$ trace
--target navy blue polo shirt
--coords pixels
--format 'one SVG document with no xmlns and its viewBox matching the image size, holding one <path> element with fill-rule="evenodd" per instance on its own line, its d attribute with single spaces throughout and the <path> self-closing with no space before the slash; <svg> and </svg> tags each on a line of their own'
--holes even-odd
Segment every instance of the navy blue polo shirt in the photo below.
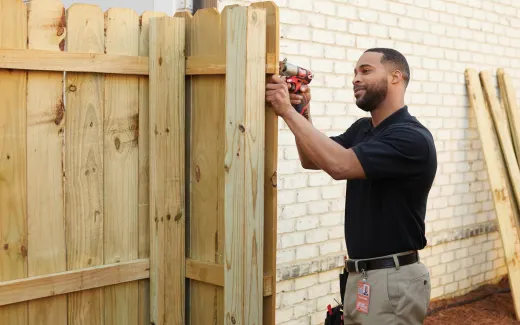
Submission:
<svg viewBox="0 0 520 325">
<path fill-rule="evenodd" d="M 406 251 L 423 249 L 427 243 L 425 235 L 425 216 L 428 196 L 437 171 L 437 156 L 433 137 L 427 128 L 408 112 L 408 107 L 404 106 L 381 122 L 375 129 L 370 118 L 362 118 L 356 121 L 342 135 L 330 137 L 345 148 L 352 148 L 359 160 L 366 174 L 366 180 L 347 180 L 345 214 L 345 236 L 349 258 L 368 258 L 382 256 Z"/>
</svg>

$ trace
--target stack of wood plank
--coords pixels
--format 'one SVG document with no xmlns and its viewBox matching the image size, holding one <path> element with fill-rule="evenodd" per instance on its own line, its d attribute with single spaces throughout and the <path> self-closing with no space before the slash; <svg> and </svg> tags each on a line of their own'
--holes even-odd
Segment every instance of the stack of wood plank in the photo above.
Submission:
<svg viewBox="0 0 520 325">
<path fill-rule="evenodd" d="M 520 319 L 520 226 L 520 209 L 520 112 L 512 82 L 504 69 L 500 68 L 496 74 L 498 89 L 493 85 L 492 74 L 488 71 L 478 72 L 473 69 L 466 69 L 465 77 L 471 111 L 474 115 L 481 141 L 491 189 L 505 256 L 517 319 Z"/>
</svg>

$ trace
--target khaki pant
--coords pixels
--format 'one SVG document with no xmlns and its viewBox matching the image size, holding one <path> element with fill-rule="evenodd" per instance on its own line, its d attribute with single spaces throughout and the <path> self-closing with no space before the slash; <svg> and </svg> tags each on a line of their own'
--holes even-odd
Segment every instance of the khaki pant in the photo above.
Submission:
<svg viewBox="0 0 520 325">
<path fill-rule="evenodd" d="M 363 313 L 356 310 L 356 302 L 358 281 L 363 280 L 363 275 L 359 273 L 349 273 L 346 286 L 344 305 L 344 324 L 375 325 L 422 325 L 428 309 L 431 292 L 430 276 L 428 268 L 423 263 L 419 262 L 397 268 L 380 269 L 366 272 L 367 282 L 370 286 L 370 297 L 368 314 Z"/>
</svg>

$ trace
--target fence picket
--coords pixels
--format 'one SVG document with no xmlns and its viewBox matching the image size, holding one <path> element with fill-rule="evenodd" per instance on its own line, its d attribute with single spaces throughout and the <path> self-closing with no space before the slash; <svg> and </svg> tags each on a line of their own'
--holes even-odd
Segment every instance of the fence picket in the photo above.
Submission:
<svg viewBox="0 0 520 325">
<path fill-rule="evenodd" d="M 29 71 L 28 75 L 27 96 L 27 125 L 28 219 L 28 276 L 30 277 L 66 271 L 66 256 L 64 216 L 63 161 L 64 131 L 66 127 L 64 118 L 65 110 L 63 99 L 63 72 Z M 28 5 L 28 49 L 59 51 L 64 40 L 66 31 L 64 6 L 59 0 L 33 0 Z M 29 301 L 29 325 L 67 325 L 67 302 L 66 295 Z"/>
<path fill-rule="evenodd" d="M 149 141 L 150 137 L 149 130 L 149 80 L 148 76 L 139 77 L 139 124 L 138 128 L 139 166 L 139 177 L 138 182 L 139 192 L 139 196 L 138 200 L 139 204 L 138 226 L 139 246 L 139 258 L 149 258 L 150 248 L 150 240 L 149 185 Z M 159 12 L 145 11 L 140 18 L 139 47 L 139 55 L 148 57 L 149 53 L 149 21 L 151 17 L 163 17 L 166 13 Z M 149 325 L 150 321 L 150 296 L 149 279 L 139 281 L 139 325 Z"/>
<path fill-rule="evenodd" d="M 26 88 L 27 72 L 0 70 L 0 88 L 2 92 L 0 96 L 0 220 L 0 240 L 2 252 L 0 256 L 0 281 L 6 281 L 27 277 L 27 222 L 26 207 L 27 203 L 26 180 L 27 149 L 26 116 Z M 20 0 L 0 0 L 0 48 L 8 48 L 25 49 L 27 42 L 27 8 Z M 25 302 L 9 306 L 0 306 L 0 319 L 3 323 L 13 325 L 26 325 L 28 320 L 27 307 L 28 303 Z"/>
<path fill-rule="evenodd" d="M 138 141 L 138 77 L 130 75 L 105 75 L 104 139 L 104 202 L 110 203 L 104 205 L 104 264 L 108 264 L 138 259 Z M 107 54 L 113 54 L 137 56 L 139 52 L 139 18 L 134 10 L 122 8 L 111 8 L 105 14 L 105 50 Z M 105 288 L 105 324 L 119 324 L 138 325 L 138 282 L 131 283 L 119 284 Z"/>
<path fill-rule="evenodd" d="M 66 104 L 65 122 L 67 126 L 65 134 L 66 138 L 65 153 L 65 203 L 67 243 L 67 270 L 89 267 L 103 264 L 103 235 L 104 213 L 103 188 L 103 122 L 104 100 L 104 78 L 103 74 L 87 73 L 67 73 L 65 84 Z M 70 52 L 104 53 L 104 14 L 98 6 L 81 4 L 74 4 L 67 11 L 67 29 L 66 48 Z M 104 301 L 103 288 L 68 294 L 69 325 L 92 324 L 103 324 L 104 316 Z"/>
<path fill-rule="evenodd" d="M 224 240 L 223 217 L 223 180 L 224 176 L 223 159 L 223 153 L 225 144 L 223 136 L 224 125 L 225 85 L 225 75 L 205 75 L 191 77 L 191 139 L 190 176 L 191 180 L 190 197 L 190 258 L 196 261 L 209 262 L 217 264 L 223 264 L 223 246 Z M 197 11 L 193 17 L 191 39 L 191 55 L 220 55 L 221 60 L 225 63 L 225 53 L 222 53 L 220 43 L 221 14 L 214 8 L 208 8 Z M 194 324 L 201 324 L 210 323 L 223 324 L 223 288 L 214 286 L 200 281 L 190 281 L 190 321 Z M 208 38 L 208 31 L 212 31 L 214 37 Z"/>
</svg>

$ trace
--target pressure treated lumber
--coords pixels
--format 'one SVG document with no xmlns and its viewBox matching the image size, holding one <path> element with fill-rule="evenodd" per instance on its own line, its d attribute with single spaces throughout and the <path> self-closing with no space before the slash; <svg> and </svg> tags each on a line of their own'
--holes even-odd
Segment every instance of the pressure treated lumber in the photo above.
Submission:
<svg viewBox="0 0 520 325">
<path fill-rule="evenodd" d="M 485 98 L 493 120 L 496 131 L 497 130 L 500 147 L 505 160 L 506 166 L 508 173 L 507 175 L 511 183 L 513 190 L 511 200 L 514 202 L 520 203 L 520 169 L 516 159 L 511 134 L 509 131 L 509 126 L 507 113 L 497 97 L 495 88 L 492 85 L 492 81 L 491 74 L 487 71 L 483 71 L 479 73 Z"/>
<path fill-rule="evenodd" d="M 27 73 L 23 71 L 14 71 L 0 70 L 0 88 L 2 92 L 0 96 L 0 241 L 2 245 L 0 256 L 0 282 L 27 277 L 27 191 L 26 187 L 27 179 L 26 165 L 27 161 L 27 108 L 26 104 L 27 82 Z M 21 1 L 5 0 L 0 0 L 0 48 L 6 47 L 18 49 L 25 49 L 27 44 L 27 11 L 25 6 Z M 28 303 L 22 303 L 14 305 L 0 307 L 0 319 L 4 324 L 15 325 L 26 325 L 28 321 Z"/>
<path fill-rule="evenodd" d="M 149 105 L 150 117 L 150 241 L 150 297 L 151 301 L 150 320 L 154 325 L 177 324 L 184 324 L 185 314 L 185 273 L 184 269 L 185 259 L 185 178 L 184 174 L 185 158 L 185 104 L 184 100 L 185 88 L 185 24 L 181 18 L 171 17 L 150 17 L 149 60 L 150 66 L 149 89 L 150 101 Z"/>
<path fill-rule="evenodd" d="M 265 69 L 257 62 L 265 62 L 266 50 L 266 9 L 250 7 L 234 7 L 229 9 L 226 26 L 227 31 L 226 84 L 226 111 L 225 194 L 224 208 L 225 218 L 225 267 L 224 272 L 225 318 L 236 324 L 263 324 L 263 250 L 264 226 L 264 153 L 265 137 Z"/>
<path fill-rule="evenodd" d="M 225 83 L 226 77 L 223 73 L 214 75 L 191 75 L 190 107 L 189 166 L 190 192 L 189 233 L 189 258 L 196 261 L 220 264 L 224 264 L 224 242 L 225 238 L 224 225 L 224 160 L 225 140 L 224 136 L 225 124 Z M 225 37 L 220 30 L 227 10 L 221 15 L 214 7 L 197 11 L 193 17 L 186 17 L 186 23 L 191 25 L 189 53 L 193 57 L 207 57 L 213 55 L 217 58 L 225 58 Z M 225 325 L 224 310 L 224 291 L 222 287 L 199 281 L 189 281 L 189 324 L 202 324 L 211 323 L 217 325 Z M 207 38 L 207 30 L 213 31 L 213 38 Z"/>
<path fill-rule="evenodd" d="M 516 154 L 516 159 L 518 164 L 520 164 L 520 110 L 517 104 L 517 100 L 515 88 L 513 86 L 512 81 L 509 75 L 501 67 L 497 71 L 497 75 L 498 83 L 503 105 L 507 113 L 507 117 L 509 121 L 509 125 L 511 130 L 511 136 L 513 140 L 514 147 Z"/>
<path fill-rule="evenodd" d="M 139 81 L 137 76 L 129 75 L 115 75 L 111 74 L 105 76 L 105 96 L 103 140 L 104 189 L 104 223 L 103 230 L 104 234 L 103 253 L 104 264 L 108 264 L 138 259 L 138 192 L 138 123 Z M 105 12 L 105 53 L 110 54 L 123 54 L 136 57 L 139 53 L 139 18 L 134 10 L 123 8 L 111 8 Z M 104 288 L 105 299 L 104 312 L 105 324 L 114 324 L 138 325 L 138 282 L 112 285 Z"/>
<path fill-rule="evenodd" d="M 478 73 L 473 69 L 466 69 L 465 74 L 466 87 L 468 92 L 470 106 L 476 117 L 477 124 L 487 168 L 496 213 L 503 246 L 504 252 L 514 303 L 516 317 L 520 320 L 520 253 L 517 249 L 519 228 L 515 227 L 514 214 L 511 201 L 512 195 L 507 186 L 507 171 L 496 130 L 493 124 L 493 119 L 487 106 Z"/>
<path fill-rule="evenodd" d="M 200 282 L 216 286 L 223 287 L 224 285 L 224 265 L 220 264 L 206 262 L 202 262 L 190 259 L 186 259 L 186 278 L 188 278 Z M 273 280 L 273 276 L 264 276 L 263 279 L 264 284 L 263 287 L 263 296 L 266 297 L 272 296 Z"/>
<path fill-rule="evenodd" d="M 97 73 L 74 73 L 66 74 L 65 85 L 66 102 L 65 127 L 66 146 L 64 151 L 65 185 L 65 212 L 67 259 L 67 269 L 71 270 L 101 265 L 103 264 L 103 235 L 104 213 L 103 186 L 103 142 L 104 76 Z M 67 51 L 72 52 L 104 53 L 104 14 L 100 7 L 92 5 L 74 4 L 67 9 Z M 102 288 L 68 294 L 68 325 L 78 325 L 86 323 L 103 323 L 105 302 Z"/>
<path fill-rule="evenodd" d="M 125 262 L 98 266 L 26 278 L 10 281 L 0 283 L 0 306 L 49 297 L 59 298 L 59 295 L 104 287 L 149 278 L 149 259 L 141 259 Z M 65 312 L 63 315 L 68 316 Z"/>
<path fill-rule="evenodd" d="M 138 115 L 139 119 L 138 136 L 139 157 L 138 194 L 139 209 L 138 216 L 138 230 L 139 258 L 149 258 L 150 248 L 150 211 L 149 200 L 150 196 L 149 191 L 149 141 L 150 137 L 149 120 L 149 79 L 147 75 L 139 77 L 139 110 Z M 150 325 L 150 283 L 149 279 L 139 280 L 139 325 Z M 165 17 L 165 13 L 149 11 L 145 11 L 141 16 L 141 25 L 139 39 L 139 55 L 148 57 L 149 53 L 149 21 L 151 17 Z"/>
<path fill-rule="evenodd" d="M 64 211 L 63 166 L 62 154 L 64 146 L 65 111 L 63 93 L 63 73 L 50 71 L 29 71 L 27 83 L 27 192 L 28 250 L 28 276 L 31 277 L 67 271 L 66 258 Z M 60 52 L 60 44 L 64 39 L 66 30 L 63 4 L 58 0 L 34 0 L 28 3 L 28 27 L 29 49 L 35 49 Z M 67 325 L 67 295 L 61 295 L 29 301 L 29 325 Z M 29 290 L 35 290 L 32 286 Z"/>
<path fill-rule="evenodd" d="M 277 233 L 277 220 L 278 216 L 277 203 L 277 174 L 278 152 L 278 117 L 270 106 L 266 106 L 265 111 L 265 153 L 264 176 L 264 243 L 263 247 L 264 261 L 264 290 L 263 313 L 263 325 L 272 325 L 276 324 L 275 316 L 276 310 L 276 283 L 275 279 L 276 273 Z M 279 18 L 279 10 L 275 3 L 271 1 L 264 1 L 251 4 L 252 7 L 259 8 L 264 8 L 266 11 L 266 49 L 268 62 L 274 61 L 275 65 L 273 70 L 268 69 L 266 78 L 271 78 L 273 74 L 278 74 L 279 48 L 280 33 Z"/>
<path fill-rule="evenodd" d="M 32 70 L 39 71 L 56 71 L 85 72 L 115 74 L 149 75 L 149 65 L 148 58 L 142 54 L 138 56 L 123 55 L 117 54 L 83 53 L 57 52 L 42 50 L 21 50 L 20 49 L 0 49 L 0 69 Z M 203 56 L 191 56 L 187 57 L 185 75 L 225 74 L 226 68 L 225 60 L 223 56 L 211 55 Z M 278 65 L 273 54 L 267 56 L 266 61 L 266 73 L 274 73 Z"/>
</svg>

